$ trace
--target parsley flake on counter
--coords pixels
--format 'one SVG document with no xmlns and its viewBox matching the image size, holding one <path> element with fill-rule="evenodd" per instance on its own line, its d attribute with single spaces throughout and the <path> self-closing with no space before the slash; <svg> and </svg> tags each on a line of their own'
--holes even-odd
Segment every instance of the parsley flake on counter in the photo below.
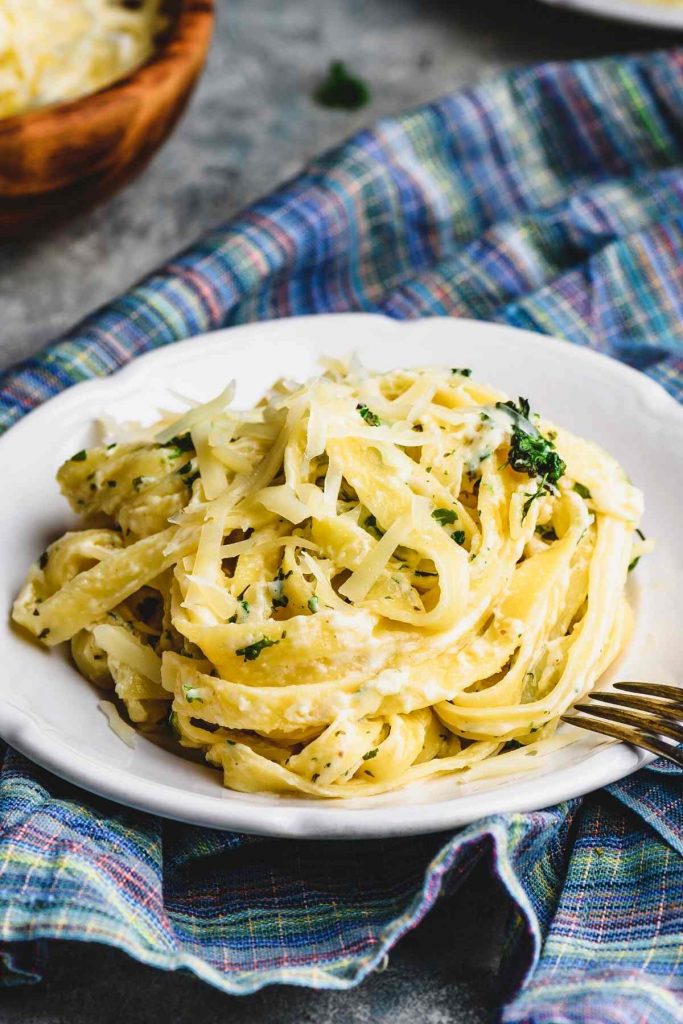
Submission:
<svg viewBox="0 0 683 1024">
<path fill-rule="evenodd" d="M 336 60 L 331 62 L 327 76 L 313 94 L 314 100 L 320 105 L 328 108 L 349 111 L 355 111 L 366 105 L 370 99 L 370 90 L 363 80 L 348 70 L 343 61 Z"/>
</svg>

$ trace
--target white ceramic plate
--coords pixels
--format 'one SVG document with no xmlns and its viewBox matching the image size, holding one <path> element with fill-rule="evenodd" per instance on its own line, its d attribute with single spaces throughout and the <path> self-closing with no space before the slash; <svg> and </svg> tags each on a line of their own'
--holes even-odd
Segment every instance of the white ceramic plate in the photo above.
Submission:
<svg viewBox="0 0 683 1024">
<path fill-rule="evenodd" d="M 611 19 L 649 25 L 653 27 L 674 30 L 683 28 L 683 4 L 662 4 L 645 0 L 541 0 L 547 4 L 574 9 L 581 12 Z"/>
<path fill-rule="evenodd" d="M 646 495 L 645 531 L 657 538 L 656 551 L 643 560 L 631 585 L 637 608 L 637 630 L 628 651 L 612 676 L 673 682 L 681 667 L 680 592 L 683 579 L 683 518 L 680 514 L 680 481 L 683 477 L 683 410 L 655 383 L 623 365 L 567 343 L 497 325 L 441 318 L 402 323 L 375 316 L 355 314 L 291 319 L 224 330 L 146 355 L 113 377 L 77 385 L 27 416 L 0 440 L 3 494 L 0 516 L 0 732 L 10 744 L 55 773 L 91 791 L 135 807 L 180 820 L 225 829 L 294 837 L 369 837 L 426 832 L 460 825 L 492 813 L 537 809 L 596 788 L 629 774 L 650 759 L 644 753 L 575 730 L 576 742 L 541 760 L 537 772 L 504 782 L 461 783 L 453 776 L 384 796 L 344 802 L 237 794 L 222 788 L 218 772 L 161 749 L 139 735 L 132 750 L 112 732 L 97 705 L 99 695 L 73 668 L 64 652 L 44 652 L 8 625 L 10 605 L 29 565 L 49 541 L 75 523 L 53 480 L 61 461 L 95 440 L 93 421 L 101 415 L 152 422 L 158 407 L 179 407 L 168 389 L 206 400 L 234 376 L 237 381 L 237 404 L 251 404 L 278 375 L 303 379 L 316 370 L 317 357 L 358 351 L 367 366 L 378 369 L 431 363 L 472 367 L 476 375 L 513 395 L 529 396 L 533 406 L 570 429 L 600 442 L 618 458 Z"/>
</svg>

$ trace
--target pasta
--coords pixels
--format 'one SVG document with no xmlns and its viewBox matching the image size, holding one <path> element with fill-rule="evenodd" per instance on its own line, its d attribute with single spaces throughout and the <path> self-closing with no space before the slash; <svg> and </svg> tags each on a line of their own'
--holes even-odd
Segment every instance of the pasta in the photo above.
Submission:
<svg viewBox="0 0 683 1024">
<path fill-rule="evenodd" d="M 167 414 L 150 429 L 127 424 L 109 444 L 76 453 L 57 473 L 62 491 L 86 524 L 52 543 L 32 568 L 13 608 L 13 619 L 49 647 L 68 640 L 79 672 L 114 696 L 136 727 L 151 734 L 170 731 L 179 745 L 206 758 L 231 789 L 332 797 L 370 796 L 446 773 L 465 780 L 513 774 L 565 740 L 555 735 L 561 714 L 592 687 L 628 641 L 633 619 L 624 593 L 627 573 L 648 546 L 638 529 L 644 500 L 616 461 L 600 448 L 540 418 L 523 398 L 513 402 L 463 369 L 422 368 L 373 374 L 354 360 L 326 362 L 323 374 L 301 385 L 281 379 L 253 409 L 233 410 L 233 387 L 178 416 Z"/>
</svg>

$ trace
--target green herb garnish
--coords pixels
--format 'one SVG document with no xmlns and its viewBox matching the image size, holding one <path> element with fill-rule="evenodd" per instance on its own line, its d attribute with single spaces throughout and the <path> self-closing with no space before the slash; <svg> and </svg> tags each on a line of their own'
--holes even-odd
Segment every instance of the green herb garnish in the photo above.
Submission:
<svg viewBox="0 0 683 1024">
<path fill-rule="evenodd" d="M 451 535 L 452 539 L 459 545 L 463 545 L 465 541 L 465 531 L 461 530 L 456 530 Z"/>
<path fill-rule="evenodd" d="M 472 370 L 469 368 L 451 368 L 451 374 L 455 375 L 459 375 L 465 377 L 470 377 L 472 374 Z"/>
<path fill-rule="evenodd" d="M 524 473 L 531 477 L 542 477 L 541 482 L 536 491 L 527 495 L 527 500 L 524 504 L 522 518 L 524 520 L 533 502 L 556 485 L 566 469 L 566 465 L 555 449 L 551 440 L 543 435 L 530 421 L 531 411 L 528 399 L 520 397 L 517 404 L 511 401 L 496 403 L 496 407 L 507 412 L 513 418 L 513 427 L 507 464 L 516 472 Z"/>
<path fill-rule="evenodd" d="M 365 761 L 372 759 L 376 757 L 378 753 L 378 748 L 375 748 L 368 751 L 362 756 L 362 760 Z"/>
<path fill-rule="evenodd" d="M 379 416 L 370 410 L 368 406 L 364 404 L 357 404 L 356 408 L 362 418 L 368 425 L 376 427 L 381 425 L 381 420 Z"/>
<path fill-rule="evenodd" d="M 546 524 L 547 525 L 537 525 L 535 529 L 535 533 L 544 540 L 550 542 L 558 539 L 554 526 Z"/>
<path fill-rule="evenodd" d="M 167 727 L 171 733 L 175 736 L 176 739 L 180 739 L 180 732 L 177 713 L 171 709 L 167 717 L 166 722 Z"/>
<path fill-rule="evenodd" d="M 85 461 L 87 457 L 87 453 L 85 450 L 81 450 L 72 456 L 69 461 L 78 462 Z"/>
<path fill-rule="evenodd" d="M 576 481 L 573 486 L 573 491 L 580 495 L 584 500 L 588 500 L 592 498 L 591 492 L 586 486 Z"/>
<path fill-rule="evenodd" d="M 173 449 L 177 449 L 178 452 L 186 452 L 194 450 L 190 432 L 183 433 L 185 434 L 175 436 L 163 444 L 159 445 L 159 447 Z"/>
<path fill-rule="evenodd" d="M 318 612 L 319 608 L 319 599 L 316 595 L 312 595 L 308 600 L 307 605 L 310 611 L 314 614 Z"/>
<path fill-rule="evenodd" d="M 638 565 L 641 556 L 638 556 L 629 563 L 628 572 L 631 572 Z M 635 532 L 636 532 L 640 538 L 643 542 L 646 538 L 645 534 L 637 527 Z"/>
<path fill-rule="evenodd" d="M 184 695 L 187 703 L 199 702 L 204 703 L 203 699 L 200 695 L 198 689 L 190 684 L 184 683 L 183 688 Z"/>
<path fill-rule="evenodd" d="M 240 597 L 237 600 L 245 616 L 248 616 L 250 611 L 250 606 L 248 602 Z M 233 624 L 237 622 L 238 613 L 236 612 L 228 619 L 228 623 Z"/>
<path fill-rule="evenodd" d="M 362 524 L 365 529 L 379 539 L 385 534 L 377 524 L 377 521 L 374 515 L 370 514 L 365 519 Z"/>
<path fill-rule="evenodd" d="M 355 111 L 366 105 L 370 99 L 370 92 L 368 87 L 362 79 L 350 72 L 342 61 L 336 60 L 331 62 L 327 77 L 315 91 L 313 95 L 314 100 L 324 107 L 349 111 Z"/>
<path fill-rule="evenodd" d="M 252 661 L 257 659 L 260 655 L 262 651 L 279 643 L 281 640 L 273 640 L 264 636 L 261 639 L 242 648 L 236 649 L 236 655 L 243 657 L 245 661 Z"/>
<path fill-rule="evenodd" d="M 44 551 L 38 560 L 39 569 L 44 570 L 48 564 L 49 555 L 48 551 Z"/>
<path fill-rule="evenodd" d="M 534 502 L 548 492 L 546 478 L 544 477 L 539 484 L 535 492 L 526 492 L 526 500 L 523 505 L 522 517 L 521 518 L 523 522 L 531 507 Z"/>
<path fill-rule="evenodd" d="M 454 524 L 457 520 L 457 513 L 453 510 L 445 508 L 437 508 L 432 511 L 431 516 L 443 526 Z"/>
</svg>

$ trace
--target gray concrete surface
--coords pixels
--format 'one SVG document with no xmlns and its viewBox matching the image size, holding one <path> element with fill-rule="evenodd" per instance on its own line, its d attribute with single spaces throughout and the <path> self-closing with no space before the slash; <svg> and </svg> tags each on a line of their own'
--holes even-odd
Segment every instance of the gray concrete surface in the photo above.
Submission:
<svg viewBox="0 0 683 1024">
<path fill-rule="evenodd" d="M 529 0 L 267 0 L 215 0 L 220 13 L 211 58 L 194 102 L 179 130 L 140 179 L 106 205 L 47 236 L 0 250 L 0 368 L 36 349 L 126 287 L 202 232 L 297 171 L 307 158 L 378 117 L 430 99 L 461 84 L 477 81 L 502 69 L 527 62 L 590 56 L 662 45 L 668 40 L 658 33 L 588 19 Z M 319 108 L 309 98 L 331 60 L 339 56 L 367 80 L 373 91 L 373 103 L 353 115 Z"/>
<path fill-rule="evenodd" d="M 212 226 L 292 174 L 314 153 L 331 145 L 368 122 L 512 66 L 533 61 L 593 56 L 670 44 L 672 38 L 638 28 L 594 21 L 529 0 L 217 0 L 219 16 L 213 49 L 206 74 L 183 124 L 143 176 L 123 193 L 99 209 L 44 237 L 0 249 L 0 367 L 32 352 Z M 324 993 L 293 989 L 272 989 L 244 999 L 228 998 L 188 976 L 162 974 L 99 946 L 54 945 L 43 985 L 0 995 L 1 1024 L 107 1024 L 124 1020 L 129 1024 L 265 1020 L 274 1024 L 373 1022 L 441 1024 L 484 1024 L 495 1019 L 497 959 L 502 923 L 502 901 L 484 872 L 477 873 L 454 903 L 445 904 L 397 947 L 386 970 L 348 993 Z M 373 89 L 373 103 L 353 115 L 319 108 L 309 98 L 332 58 L 343 58 Z"/>
</svg>

